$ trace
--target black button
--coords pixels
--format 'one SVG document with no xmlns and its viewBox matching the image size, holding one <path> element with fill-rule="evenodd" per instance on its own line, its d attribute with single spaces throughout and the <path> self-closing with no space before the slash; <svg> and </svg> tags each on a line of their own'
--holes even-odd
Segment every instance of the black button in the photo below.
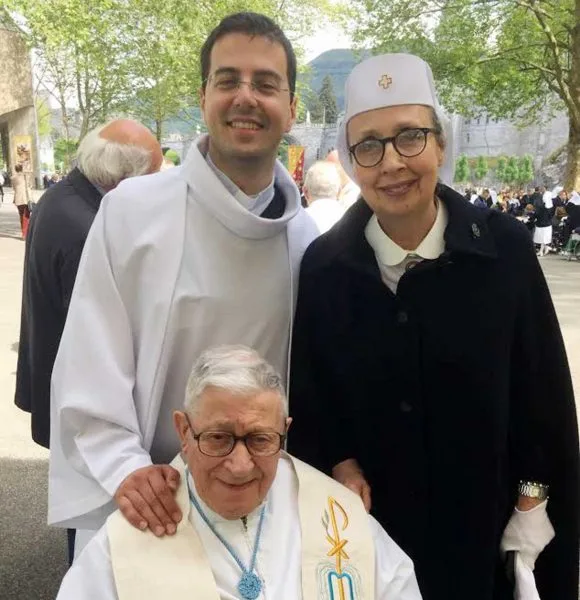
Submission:
<svg viewBox="0 0 580 600">
<path fill-rule="evenodd" d="M 400 404 L 400 410 L 405 413 L 408 413 L 412 411 L 413 409 L 412 405 L 405 401 L 402 401 Z"/>
<path fill-rule="evenodd" d="M 409 320 L 407 312 L 406 312 L 402 310 L 397 313 L 397 319 L 398 323 L 402 324 L 406 324 Z"/>
</svg>

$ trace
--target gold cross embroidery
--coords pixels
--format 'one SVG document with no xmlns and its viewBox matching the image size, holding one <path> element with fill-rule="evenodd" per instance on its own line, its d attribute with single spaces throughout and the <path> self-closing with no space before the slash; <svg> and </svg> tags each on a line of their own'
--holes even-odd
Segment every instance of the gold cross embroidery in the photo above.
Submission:
<svg viewBox="0 0 580 600">
<path fill-rule="evenodd" d="M 393 82 L 392 78 L 388 75 L 384 74 L 379 81 L 378 84 L 380 86 L 385 90 L 389 88 Z"/>
</svg>

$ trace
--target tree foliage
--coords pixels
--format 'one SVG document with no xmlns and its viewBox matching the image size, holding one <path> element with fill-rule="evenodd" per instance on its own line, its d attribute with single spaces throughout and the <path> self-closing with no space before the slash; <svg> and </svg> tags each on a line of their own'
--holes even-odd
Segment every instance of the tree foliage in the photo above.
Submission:
<svg viewBox="0 0 580 600">
<path fill-rule="evenodd" d="M 38 134 L 40 138 L 50 136 L 52 130 L 51 115 L 51 111 L 47 102 L 40 97 L 36 97 L 35 101 L 36 115 L 37 113 Z"/>
<path fill-rule="evenodd" d="M 55 165 L 59 168 L 65 171 L 69 171 L 72 160 L 78 148 L 79 143 L 78 140 L 59 138 L 54 145 L 54 151 Z"/>
<path fill-rule="evenodd" d="M 506 157 L 502 156 L 498 158 L 497 165 L 495 171 L 495 176 L 498 181 L 505 184 L 505 173 L 507 165 L 507 161 Z"/>
<path fill-rule="evenodd" d="M 534 173 L 533 160 L 530 155 L 525 155 L 519 159 L 518 164 L 518 175 L 517 182 L 523 185 L 531 182 L 534 178 Z"/>
<path fill-rule="evenodd" d="M 508 160 L 505 171 L 504 177 L 505 183 L 511 184 L 517 182 L 519 178 L 519 171 L 517 157 L 512 156 Z"/>
<path fill-rule="evenodd" d="M 489 169 L 486 156 L 479 156 L 476 161 L 476 163 L 474 171 L 474 175 L 475 179 L 480 180 L 484 179 L 487 174 Z"/>
<path fill-rule="evenodd" d="M 459 157 L 456 163 L 454 181 L 458 183 L 461 183 L 469 181 L 471 173 L 469 163 L 467 156 L 463 155 Z"/>
<path fill-rule="evenodd" d="M 326 124 L 331 124 L 336 123 L 338 115 L 338 111 L 335 92 L 334 91 L 332 80 L 330 75 L 326 75 L 323 80 L 319 94 L 320 106 L 322 110 L 322 121 Z"/>
<path fill-rule="evenodd" d="M 221 0 L 209 1 L 173 0 L 168 3 L 148 0 L 4 0 L 3 5 L 17 16 L 24 35 L 38 58 L 37 70 L 45 87 L 61 107 L 66 138 L 70 137 L 69 106 L 78 107 L 81 115 L 81 138 L 95 125 L 120 114 L 131 114 L 151 126 L 160 138 L 163 133 L 163 124 L 171 117 L 185 114 L 185 109 L 196 102 L 200 81 L 198 58 L 201 46 L 210 31 L 225 15 L 240 11 L 254 11 L 268 15 L 278 22 L 297 45 L 313 30 L 323 17 L 333 17 L 337 9 L 324 0 Z"/>
<path fill-rule="evenodd" d="M 391 0 L 384 2 L 369 0 L 352 0 L 351 6 L 356 38 L 361 46 L 374 48 L 376 53 L 403 51 L 419 55 L 430 64 L 438 81 L 438 89 L 444 104 L 451 111 L 471 116 L 484 110 L 493 117 L 517 119 L 523 124 L 532 123 L 564 108 L 570 119 L 568 151 L 567 184 L 580 188 L 580 0 L 451 0 L 447 2 L 436 0 Z"/>
</svg>

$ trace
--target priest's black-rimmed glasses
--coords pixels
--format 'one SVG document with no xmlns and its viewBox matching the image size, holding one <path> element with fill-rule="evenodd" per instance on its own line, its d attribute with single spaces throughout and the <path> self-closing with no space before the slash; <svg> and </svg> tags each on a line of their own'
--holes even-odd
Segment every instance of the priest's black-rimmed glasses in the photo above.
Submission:
<svg viewBox="0 0 580 600">
<path fill-rule="evenodd" d="M 211 457 L 224 457 L 231 454 L 238 442 L 243 442 L 249 454 L 255 457 L 266 457 L 271 456 L 279 452 L 283 445 L 286 435 L 268 431 L 262 432 L 255 432 L 249 433 L 243 436 L 236 436 L 230 432 L 214 430 L 205 431 L 196 434 L 194 430 L 187 414 L 185 413 L 186 419 L 193 438 L 197 442 L 200 452 L 205 455 Z"/>
<path fill-rule="evenodd" d="M 392 143 L 395 150 L 402 157 L 410 158 L 419 155 L 425 150 L 428 134 L 436 131 L 432 128 L 409 128 L 401 130 L 396 136 L 382 138 L 368 137 L 349 147 L 349 151 L 357 163 L 362 167 L 370 168 L 378 165 L 383 160 L 387 144 Z"/>
</svg>

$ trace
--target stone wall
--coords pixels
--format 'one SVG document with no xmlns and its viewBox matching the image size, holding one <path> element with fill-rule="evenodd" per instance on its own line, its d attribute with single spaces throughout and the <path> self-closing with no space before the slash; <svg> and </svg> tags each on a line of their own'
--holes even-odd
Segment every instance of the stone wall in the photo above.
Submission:
<svg viewBox="0 0 580 600">
<path fill-rule="evenodd" d="M 34 106 L 31 68 L 28 48 L 17 32 L 0 28 L 0 66 L 2 73 L 0 80 L 0 131 L 2 135 L 2 154 L 8 166 L 11 170 L 17 161 L 14 136 L 30 136 L 32 141 L 32 165 L 34 174 L 30 173 L 27 179 L 32 183 L 39 183 L 39 161 L 36 142 L 36 116 Z"/>
<path fill-rule="evenodd" d="M 567 142 L 568 133 L 568 120 L 566 114 L 559 114 L 554 119 L 523 129 L 517 127 L 509 121 L 497 121 L 485 116 L 475 119 L 460 119 L 459 123 L 460 153 L 469 156 L 483 155 L 487 156 L 512 155 L 520 156 L 526 154 L 532 155 L 536 163 L 540 163 L 553 152 Z"/>
<path fill-rule="evenodd" d="M 524 129 L 520 129 L 508 121 L 495 121 L 482 116 L 480 119 L 468 120 L 455 114 L 452 118 L 453 136 L 453 150 L 456 157 L 462 154 L 472 157 L 481 155 L 485 156 L 516 155 L 532 154 L 539 183 L 541 178 L 540 171 L 545 160 L 557 149 L 567 142 L 568 131 L 568 119 L 563 113 L 548 122 Z M 303 123 L 294 125 L 288 137 L 290 142 L 305 146 L 305 171 L 317 160 L 323 159 L 331 150 L 335 149 L 338 130 L 338 125 L 307 124 Z M 163 144 L 176 149 L 181 156 L 185 155 L 192 138 L 177 140 L 166 140 Z M 490 179 L 480 183 L 491 186 L 496 183 Z"/>
<path fill-rule="evenodd" d="M 539 173 L 544 161 L 555 151 L 567 142 L 568 132 L 568 117 L 564 114 L 559 114 L 554 119 L 522 130 L 507 120 L 497 121 L 484 116 L 478 119 L 468 120 L 455 114 L 452 119 L 454 153 L 457 158 L 461 153 L 471 157 L 480 156 L 521 156 L 527 154 L 532 155 L 536 172 Z M 317 124 L 300 124 L 294 126 L 290 133 L 300 144 L 306 147 L 305 169 L 307 169 L 314 161 L 327 155 L 329 151 L 335 148 L 338 129 L 336 125 L 324 126 Z"/>
<path fill-rule="evenodd" d="M 18 33 L 0 28 L 0 62 L 2 73 L 0 80 L 0 115 L 18 110 L 33 105 L 32 80 L 28 49 Z"/>
</svg>

